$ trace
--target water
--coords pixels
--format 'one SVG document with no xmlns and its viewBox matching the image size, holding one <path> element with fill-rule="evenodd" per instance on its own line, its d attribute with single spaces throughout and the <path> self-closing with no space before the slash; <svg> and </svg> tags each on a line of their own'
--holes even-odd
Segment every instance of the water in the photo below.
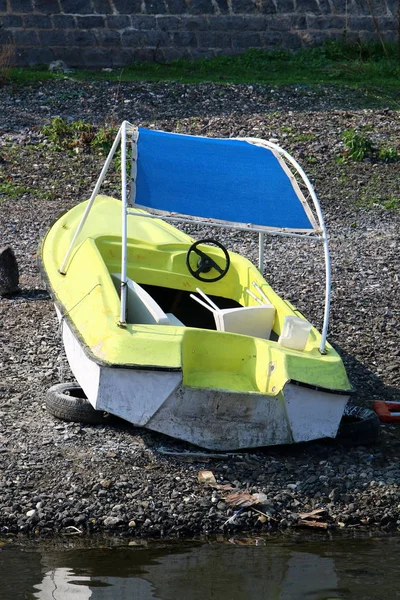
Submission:
<svg viewBox="0 0 400 600">
<path fill-rule="evenodd" d="M 226 543 L 211 542 L 203 543 L 192 542 L 168 544 L 134 542 L 130 545 L 105 540 L 94 547 L 73 544 L 71 538 L 50 543 L 27 543 L 20 545 L 0 541 L 0 600 L 248 600 L 344 600 L 348 599 L 377 600 L 389 600 L 400 598 L 400 538 L 366 538 L 361 540 L 320 538 L 316 540 L 270 539 L 253 540 L 239 539 Z"/>
</svg>

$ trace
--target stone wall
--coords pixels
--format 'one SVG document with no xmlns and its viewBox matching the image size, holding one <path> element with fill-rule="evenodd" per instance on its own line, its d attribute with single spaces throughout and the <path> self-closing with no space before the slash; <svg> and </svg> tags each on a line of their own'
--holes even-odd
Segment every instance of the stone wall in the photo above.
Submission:
<svg viewBox="0 0 400 600">
<path fill-rule="evenodd" d="M 60 58 L 70 66 L 101 67 L 117 67 L 144 60 L 169 61 L 178 57 L 201 57 L 244 52 L 248 48 L 272 49 L 278 46 L 293 49 L 310 44 L 318 44 L 328 38 L 371 40 L 395 40 L 398 34 L 399 0 L 0 0 L 0 46 L 13 48 L 17 65 L 47 64 Z"/>
</svg>

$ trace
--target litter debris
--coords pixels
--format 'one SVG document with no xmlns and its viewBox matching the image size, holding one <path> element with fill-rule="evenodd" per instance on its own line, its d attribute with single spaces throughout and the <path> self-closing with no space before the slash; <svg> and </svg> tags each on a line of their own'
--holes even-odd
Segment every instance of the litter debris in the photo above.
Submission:
<svg viewBox="0 0 400 600">
<path fill-rule="evenodd" d="M 265 540 L 261 539 L 263 538 L 258 538 L 251 537 L 247 538 L 231 538 L 227 541 L 232 544 L 240 546 L 252 546 L 265 545 Z"/>
<path fill-rule="evenodd" d="M 264 523 L 267 521 L 278 521 L 268 513 L 260 511 L 252 506 L 251 509 L 252 510 L 260 515 L 258 518 L 258 521 L 262 522 L 260 523 Z"/>
<path fill-rule="evenodd" d="M 52 61 L 49 65 L 48 70 L 51 72 L 70 74 L 75 72 L 75 70 L 67 65 L 64 61 L 60 60 L 55 60 L 57 61 Z"/>
<path fill-rule="evenodd" d="M 325 520 L 328 514 L 325 509 L 316 509 L 312 511 L 307 513 L 299 513 L 299 521 L 297 522 L 297 526 L 313 527 L 315 528 L 328 529 L 328 524 Z"/>
<path fill-rule="evenodd" d="M 326 509 L 316 509 L 312 511 L 307 513 L 299 513 L 299 515 L 300 519 L 310 519 L 314 518 L 318 520 L 327 516 L 327 512 Z"/>
<path fill-rule="evenodd" d="M 308 520 L 299 520 L 296 525 L 299 526 L 313 527 L 317 528 L 328 529 L 328 523 L 324 522 Z"/>
<path fill-rule="evenodd" d="M 208 471 L 204 470 L 203 471 L 199 471 L 198 475 L 198 479 L 199 483 L 212 484 L 210 485 L 215 484 L 217 483 L 214 475 L 212 471 Z"/>
<path fill-rule="evenodd" d="M 258 521 L 263 524 L 264 524 L 268 521 L 268 517 L 265 516 L 265 515 L 261 515 L 258 517 Z"/>
<path fill-rule="evenodd" d="M 228 491 L 236 489 L 230 484 L 228 483 L 226 484 L 216 484 L 212 485 L 212 487 L 218 490 L 223 491 Z"/>
<path fill-rule="evenodd" d="M 67 532 L 64 532 L 64 535 L 81 535 L 83 532 L 81 530 L 74 526 L 70 525 L 65 527 L 65 530 L 69 530 L 67 534 Z"/>
<path fill-rule="evenodd" d="M 389 423 L 392 422 L 400 422 L 400 402 L 378 401 L 373 401 L 373 408 L 378 416 L 380 421 Z"/>
<path fill-rule="evenodd" d="M 233 506 L 249 507 L 260 504 L 264 504 L 268 501 L 268 497 L 263 493 L 254 493 L 252 494 L 244 492 L 237 492 L 231 494 L 224 499 L 229 504 Z"/>
<path fill-rule="evenodd" d="M 222 524 L 221 529 L 224 527 L 228 524 L 233 524 L 235 521 L 237 517 L 244 509 L 245 508 L 241 508 L 229 518 Z"/>
</svg>

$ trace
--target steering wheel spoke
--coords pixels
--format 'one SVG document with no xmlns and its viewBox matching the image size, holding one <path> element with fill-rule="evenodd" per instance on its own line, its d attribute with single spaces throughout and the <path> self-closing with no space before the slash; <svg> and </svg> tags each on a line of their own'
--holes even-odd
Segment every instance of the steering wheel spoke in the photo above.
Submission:
<svg viewBox="0 0 400 600">
<path fill-rule="evenodd" d="M 208 255 L 202 251 L 197 247 L 192 250 L 199 256 L 199 257 L 205 259 L 209 259 Z"/>
<path fill-rule="evenodd" d="M 200 277 L 197 277 L 201 274 L 202 270 L 200 267 L 199 269 L 198 269 L 192 273 L 194 277 L 195 277 L 201 280 Z"/>
<path fill-rule="evenodd" d="M 215 240 L 211 239 L 203 239 L 192 244 L 188 250 L 186 258 L 186 264 L 189 271 L 196 279 L 205 282 L 214 282 L 220 280 L 227 273 L 230 266 L 230 258 L 227 249 L 221 244 Z M 218 247 L 224 253 L 225 263 L 224 267 L 219 266 L 216 261 L 206 253 L 198 248 L 199 244 L 210 243 Z M 193 268 L 190 263 L 190 258 L 193 253 L 200 257 L 197 264 L 197 269 Z M 213 268 L 220 274 L 215 277 L 208 278 L 202 276 L 202 273 L 209 273 Z"/>
<path fill-rule="evenodd" d="M 223 269 L 216 263 L 215 264 L 215 261 L 213 265 L 216 270 L 221 274 L 223 273 Z"/>
</svg>

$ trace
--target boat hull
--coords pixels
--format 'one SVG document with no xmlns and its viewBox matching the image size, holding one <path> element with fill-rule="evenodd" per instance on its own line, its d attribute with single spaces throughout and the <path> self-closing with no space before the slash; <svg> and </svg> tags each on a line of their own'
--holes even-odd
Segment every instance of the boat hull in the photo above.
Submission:
<svg viewBox="0 0 400 600">
<path fill-rule="evenodd" d="M 95 409 L 109 412 L 134 424 L 208 449 L 224 451 L 302 442 L 336 436 L 344 408 L 349 398 L 348 394 L 307 387 L 288 382 L 275 397 L 259 393 L 246 393 L 207 388 L 197 388 L 183 384 L 182 370 L 127 368 L 100 364 L 87 355 L 81 343 L 65 319 L 61 319 L 63 342 L 71 369 L 92 405 Z M 56 307 L 59 318 L 61 314 Z"/>
</svg>

